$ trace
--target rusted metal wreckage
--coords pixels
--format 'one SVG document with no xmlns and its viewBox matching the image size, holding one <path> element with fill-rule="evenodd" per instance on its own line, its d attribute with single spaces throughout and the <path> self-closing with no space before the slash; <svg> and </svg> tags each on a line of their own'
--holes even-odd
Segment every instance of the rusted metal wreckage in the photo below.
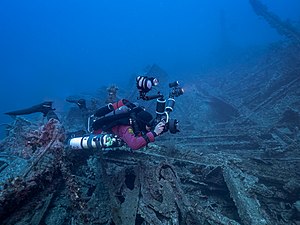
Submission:
<svg viewBox="0 0 300 225">
<path fill-rule="evenodd" d="M 247 59 L 246 63 L 237 63 L 229 70 L 210 72 L 209 76 L 196 79 L 185 83 L 188 90 L 177 105 L 174 114 L 181 124 L 181 132 L 175 135 L 165 134 L 147 148 L 133 152 L 125 147 L 103 151 L 88 150 L 74 151 L 67 148 L 67 129 L 71 129 L 76 116 L 74 112 L 60 122 L 53 119 L 45 123 L 35 123 L 19 117 L 8 128 L 8 136 L 0 143 L 0 224 L 108 224 L 144 225 L 169 224 L 258 224 L 300 224 L 300 130 L 300 64 L 298 34 L 293 27 L 284 23 L 271 13 L 258 0 L 250 2 L 257 14 L 263 16 L 269 23 L 292 41 L 279 45 L 275 45 L 262 54 Z M 73 124 L 75 131 L 81 125 Z M 227 74 L 220 78 L 217 73 Z"/>
<path fill-rule="evenodd" d="M 21 117 L 17 118 L 11 126 L 7 137 L 1 142 L 0 169 L 1 176 L 0 217 L 2 224 L 154 224 L 300 224 L 300 175 L 299 171 L 300 119 L 300 84 L 299 80 L 300 62 L 294 49 L 289 47 L 279 47 L 271 50 L 256 62 L 257 67 L 238 68 L 221 83 L 209 78 L 193 83 L 174 113 L 181 122 L 181 132 L 175 135 L 167 134 L 161 136 L 157 142 L 140 151 L 133 152 L 125 147 L 107 151 L 70 151 L 66 146 L 66 132 L 61 123 L 53 119 L 41 126 Z"/>
</svg>

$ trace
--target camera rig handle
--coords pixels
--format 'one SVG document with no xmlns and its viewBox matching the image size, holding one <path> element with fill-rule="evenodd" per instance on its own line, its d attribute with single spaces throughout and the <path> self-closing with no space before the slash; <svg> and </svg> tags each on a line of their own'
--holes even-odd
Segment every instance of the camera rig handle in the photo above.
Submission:
<svg viewBox="0 0 300 225">
<path fill-rule="evenodd" d="M 146 76 L 138 76 L 136 79 L 136 84 L 139 91 L 139 95 L 138 99 L 146 100 L 146 101 L 150 100 L 157 99 L 156 112 L 156 116 L 155 123 L 160 123 L 158 122 L 164 121 L 165 123 L 165 127 L 164 132 L 168 131 L 168 130 L 173 134 L 179 132 L 178 125 L 178 120 L 170 118 L 170 114 L 173 110 L 175 103 L 175 97 L 178 97 L 184 93 L 184 89 L 180 86 L 178 81 L 176 81 L 169 83 L 169 88 L 171 89 L 169 93 L 169 97 L 167 101 L 165 99 L 163 95 L 159 92 L 155 95 L 147 96 L 146 94 L 151 90 L 152 86 L 156 86 L 158 84 L 158 80 L 157 79 L 152 77 L 150 78 Z"/>
<path fill-rule="evenodd" d="M 160 98 L 164 96 L 158 92 L 156 95 L 153 95 L 147 96 L 145 92 L 140 91 L 140 94 L 139 99 L 141 99 L 147 101 Z"/>
</svg>

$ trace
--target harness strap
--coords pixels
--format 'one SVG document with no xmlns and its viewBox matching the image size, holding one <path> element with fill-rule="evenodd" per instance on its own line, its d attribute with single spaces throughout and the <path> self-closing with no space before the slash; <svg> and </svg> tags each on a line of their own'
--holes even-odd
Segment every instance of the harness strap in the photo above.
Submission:
<svg viewBox="0 0 300 225">
<path fill-rule="evenodd" d="M 147 144 L 151 142 L 150 141 L 149 137 L 145 134 L 141 136 L 145 139 L 145 140 Z"/>
</svg>

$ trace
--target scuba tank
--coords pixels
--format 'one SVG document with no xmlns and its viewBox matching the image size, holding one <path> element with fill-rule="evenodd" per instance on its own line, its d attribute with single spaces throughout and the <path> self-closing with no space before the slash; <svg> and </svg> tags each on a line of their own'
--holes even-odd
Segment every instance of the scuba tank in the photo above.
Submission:
<svg viewBox="0 0 300 225">
<path fill-rule="evenodd" d="M 99 118 L 98 116 L 100 115 L 99 110 L 92 116 L 89 119 L 89 132 L 92 132 L 100 129 L 103 131 L 109 132 L 112 127 L 119 125 L 133 125 L 131 119 L 133 115 L 140 112 L 145 110 L 143 108 L 138 106 L 133 107 L 129 107 L 124 105 L 114 110 L 109 112 Z M 102 111 L 100 112 L 104 112 L 104 110 Z"/>
<path fill-rule="evenodd" d="M 89 134 L 91 135 L 86 135 L 82 137 L 78 137 L 72 138 L 69 140 L 68 147 L 69 145 L 71 149 L 100 149 L 107 148 L 120 147 L 124 145 L 124 142 L 119 138 L 115 135 L 111 134 L 100 134 L 94 135 L 96 134 Z"/>
<path fill-rule="evenodd" d="M 136 115 L 145 110 L 141 107 L 138 107 L 132 104 L 131 107 L 124 105 L 115 109 L 112 104 L 109 104 L 96 111 L 96 113 L 90 117 L 89 116 L 88 125 L 90 134 L 79 137 L 75 137 L 70 139 L 68 143 L 71 149 L 100 149 L 107 148 L 120 147 L 124 145 L 124 142 L 120 138 L 113 134 L 93 134 L 92 132 L 99 130 L 104 131 L 109 133 L 112 127 L 119 125 L 128 125 L 133 126 L 134 130 L 138 130 L 138 127 Z"/>
</svg>

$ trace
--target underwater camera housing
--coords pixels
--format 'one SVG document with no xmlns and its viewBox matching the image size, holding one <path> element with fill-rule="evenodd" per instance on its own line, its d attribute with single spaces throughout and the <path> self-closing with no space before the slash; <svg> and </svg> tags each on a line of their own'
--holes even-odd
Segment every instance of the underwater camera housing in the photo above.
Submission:
<svg viewBox="0 0 300 225">
<path fill-rule="evenodd" d="M 173 81 L 175 82 L 169 83 L 169 87 L 172 88 L 170 94 L 169 92 L 169 96 L 170 98 L 179 97 L 181 95 L 183 95 L 184 91 L 185 90 L 181 87 L 180 86 L 178 81 Z"/>
<path fill-rule="evenodd" d="M 170 113 L 174 110 L 175 102 L 175 97 L 178 97 L 184 93 L 184 91 L 182 87 L 180 87 L 179 83 L 180 82 L 176 81 L 168 84 L 171 89 L 168 100 L 166 101 L 163 96 L 157 99 L 156 112 L 156 124 L 164 120 L 165 124 L 164 132 L 170 131 L 170 133 L 174 134 L 178 132 L 179 132 L 179 121 L 176 119 L 171 119 L 170 117 Z"/>
<path fill-rule="evenodd" d="M 161 95 L 159 92 L 155 95 L 148 96 L 147 94 L 152 88 L 154 86 L 158 85 L 159 82 L 157 78 L 144 76 L 139 76 L 136 78 L 136 82 L 137 88 L 139 91 L 139 95 L 138 99 L 147 100 L 145 101 L 156 99 L 162 97 L 162 93 Z"/>
</svg>

